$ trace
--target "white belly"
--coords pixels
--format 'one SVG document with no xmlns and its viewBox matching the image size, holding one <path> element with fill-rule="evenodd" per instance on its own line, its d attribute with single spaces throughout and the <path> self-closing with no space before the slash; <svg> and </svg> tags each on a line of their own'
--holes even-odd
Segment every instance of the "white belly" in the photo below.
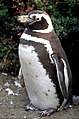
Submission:
<svg viewBox="0 0 79 119">
<path fill-rule="evenodd" d="M 35 51 L 33 46 L 24 45 L 20 44 L 19 47 L 19 55 L 22 71 L 23 74 L 26 87 L 29 97 L 30 100 L 32 104 L 40 109 L 45 109 L 52 108 L 56 109 L 59 104 L 59 99 L 57 97 L 56 90 L 54 85 L 52 81 L 51 83 L 51 79 L 49 79 L 49 75 L 47 73 L 46 75 L 46 70 L 44 69 L 42 64 L 39 61 L 38 55 Z"/>
</svg>

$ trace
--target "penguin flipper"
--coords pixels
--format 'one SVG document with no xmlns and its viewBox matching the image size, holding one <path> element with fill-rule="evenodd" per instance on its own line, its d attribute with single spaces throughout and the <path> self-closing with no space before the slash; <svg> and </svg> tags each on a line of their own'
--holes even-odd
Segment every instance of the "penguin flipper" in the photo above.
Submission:
<svg viewBox="0 0 79 119">
<path fill-rule="evenodd" d="M 57 75 L 58 80 L 61 91 L 65 99 L 68 99 L 68 85 L 69 81 L 68 76 L 66 63 L 65 63 L 64 59 L 59 58 L 56 54 L 52 54 L 51 56 L 54 62 L 56 67 Z"/>
</svg>

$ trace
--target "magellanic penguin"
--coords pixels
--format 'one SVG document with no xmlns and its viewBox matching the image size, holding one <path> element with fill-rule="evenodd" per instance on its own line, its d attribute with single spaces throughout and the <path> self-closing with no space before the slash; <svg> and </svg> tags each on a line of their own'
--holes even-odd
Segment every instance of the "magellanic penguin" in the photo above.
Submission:
<svg viewBox="0 0 79 119">
<path fill-rule="evenodd" d="M 30 102 L 31 103 L 26 106 L 26 110 L 33 109 L 31 110 L 39 109 L 41 110 L 40 114 L 43 115 L 49 115 L 55 111 L 58 110 L 63 109 L 66 105 L 68 108 L 69 103 L 72 99 L 72 76 L 68 61 L 64 51 L 58 38 L 55 33 L 51 20 L 48 14 L 44 12 L 37 10 L 33 10 L 27 15 L 19 16 L 18 19 L 19 21 L 24 23 L 26 26 L 25 30 L 24 31 L 21 36 L 20 40 L 19 49 L 19 56 L 20 62 L 25 84 L 25 86 L 27 90 Z"/>
</svg>

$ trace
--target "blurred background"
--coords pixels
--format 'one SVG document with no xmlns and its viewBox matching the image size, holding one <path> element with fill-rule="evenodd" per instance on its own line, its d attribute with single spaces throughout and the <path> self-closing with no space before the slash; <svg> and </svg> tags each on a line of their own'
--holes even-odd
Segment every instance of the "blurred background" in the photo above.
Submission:
<svg viewBox="0 0 79 119">
<path fill-rule="evenodd" d="M 51 18 L 52 22 L 53 25 L 56 33 L 59 38 L 64 49 L 68 58 L 72 73 L 73 79 L 73 94 L 75 95 L 79 95 L 79 0 L 0 0 L 0 71 L 9 73 L 14 76 L 17 76 L 18 74 L 20 65 L 18 55 L 18 50 L 19 40 L 22 33 L 25 27 L 19 23 L 18 23 L 17 19 L 17 15 L 20 15 L 24 13 L 28 14 L 28 12 L 33 11 L 31 10 L 38 9 L 47 12 Z"/>
</svg>

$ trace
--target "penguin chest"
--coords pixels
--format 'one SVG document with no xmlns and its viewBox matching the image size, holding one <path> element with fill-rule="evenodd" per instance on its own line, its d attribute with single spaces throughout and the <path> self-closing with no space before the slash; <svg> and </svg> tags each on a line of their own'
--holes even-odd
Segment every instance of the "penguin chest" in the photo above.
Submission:
<svg viewBox="0 0 79 119">
<path fill-rule="evenodd" d="M 54 83 L 51 80 L 51 78 L 49 78 L 49 74 L 46 73 L 46 69 L 43 66 L 38 57 L 38 55 L 35 51 L 35 48 L 32 46 L 24 45 L 20 44 L 19 47 L 19 55 L 22 71 L 25 83 L 26 88 L 28 93 L 29 98 L 32 104 L 40 109 L 54 108 L 55 110 L 59 105 L 59 99 L 57 97 L 56 91 L 55 87 L 56 87 Z"/>
</svg>

